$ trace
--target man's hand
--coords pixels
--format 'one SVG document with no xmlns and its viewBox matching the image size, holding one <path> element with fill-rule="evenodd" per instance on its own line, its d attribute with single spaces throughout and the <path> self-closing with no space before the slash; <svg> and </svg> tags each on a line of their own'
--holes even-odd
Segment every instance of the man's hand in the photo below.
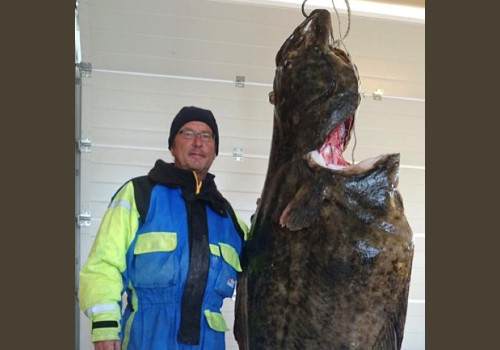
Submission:
<svg viewBox="0 0 500 350">
<path fill-rule="evenodd" d="M 119 340 L 106 340 L 102 341 L 98 341 L 93 343 L 94 345 L 94 349 L 97 350 L 120 350 L 121 346 L 121 341 Z"/>
</svg>

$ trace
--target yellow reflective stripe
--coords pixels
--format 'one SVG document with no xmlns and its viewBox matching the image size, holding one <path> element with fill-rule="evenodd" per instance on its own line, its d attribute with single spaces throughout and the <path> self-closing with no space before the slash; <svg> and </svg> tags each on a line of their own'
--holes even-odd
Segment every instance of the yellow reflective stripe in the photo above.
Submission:
<svg viewBox="0 0 500 350">
<path fill-rule="evenodd" d="M 123 337 L 122 346 L 123 349 L 127 349 L 130 338 L 130 333 L 133 320 L 136 314 L 136 311 L 133 311 L 128 319 L 126 323 Z"/>
<path fill-rule="evenodd" d="M 208 310 L 204 310 L 204 314 L 208 323 L 210 328 L 217 331 L 224 332 L 228 330 L 230 330 L 229 329 L 226 324 L 225 320 L 222 314 L 217 312 L 213 312 L 207 309 Z"/>
<path fill-rule="evenodd" d="M 220 251 L 219 246 L 218 246 L 214 244 L 209 244 L 209 246 L 211 254 L 215 255 L 216 256 L 220 256 Z"/>
<path fill-rule="evenodd" d="M 240 218 L 238 214 L 236 214 L 236 217 L 239 225 L 243 231 L 244 233 L 244 240 L 246 241 L 248 238 L 248 234 L 249 230 L 248 227 L 244 221 Z"/>
<path fill-rule="evenodd" d="M 153 252 L 164 251 L 171 251 L 175 249 L 177 245 L 177 234 L 174 232 L 150 232 L 139 235 L 134 249 L 134 254 L 140 254 Z"/>
<path fill-rule="evenodd" d="M 237 271 L 241 273 L 242 269 L 240 265 L 239 256 L 235 248 L 228 244 L 223 243 L 219 243 L 219 244 L 223 259 Z"/>
<path fill-rule="evenodd" d="M 122 349 L 127 349 L 130 338 L 130 333 L 134 318 L 139 307 L 138 304 L 138 298 L 135 289 L 130 281 L 128 285 L 131 290 L 132 299 L 131 302 L 132 308 L 133 310 L 124 327 L 123 337 L 122 344 Z"/>
<path fill-rule="evenodd" d="M 138 299 L 137 294 L 133 285 L 131 284 L 133 283 L 129 281 L 129 285 L 128 283 L 129 289 L 131 289 L 131 293 L 132 297 L 131 299 L 131 303 L 133 310 L 138 310 L 139 306 L 138 305 Z"/>
</svg>

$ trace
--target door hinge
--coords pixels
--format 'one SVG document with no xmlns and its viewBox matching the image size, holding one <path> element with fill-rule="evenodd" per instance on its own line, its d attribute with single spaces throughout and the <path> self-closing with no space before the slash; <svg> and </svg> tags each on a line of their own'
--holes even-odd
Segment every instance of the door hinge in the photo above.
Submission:
<svg viewBox="0 0 500 350">
<path fill-rule="evenodd" d="M 92 64 L 89 62 L 80 62 L 75 64 L 78 67 L 80 74 L 81 77 L 90 77 L 92 72 Z"/>
<path fill-rule="evenodd" d="M 235 86 L 239 88 L 244 88 L 245 86 L 245 76 L 236 76 L 235 82 Z"/>
<path fill-rule="evenodd" d="M 84 137 L 78 141 L 78 148 L 80 152 L 85 153 L 90 153 L 91 151 L 92 142 L 90 138 L 86 137 Z"/>
<path fill-rule="evenodd" d="M 78 217 L 77 220 L 78 226 L 82 227 L 86 227 L 91 226 L 91 213 L 89 212 L 81 212 Z"/>
</svg>

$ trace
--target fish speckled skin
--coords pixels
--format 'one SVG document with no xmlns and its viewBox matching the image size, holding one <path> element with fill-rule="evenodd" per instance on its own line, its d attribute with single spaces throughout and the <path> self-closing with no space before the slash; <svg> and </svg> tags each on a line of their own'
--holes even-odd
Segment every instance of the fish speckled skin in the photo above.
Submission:
<svg viewBox="0 0 500 350">
<path fill-rule="evenodd" d="M 283 44 L 276 57 L 276 75 L 270 99 L 275 107 L 272 145 L 266 180 L 242 259 L 243 271 L 238 279 L 234 333 L 241 350 L 285 349 L 384 350 L 400 349 L 405 323 L 413 252 L 412 233 L 405 216 L 402 200 L 398 190 L 399 154 L 385 154 L 351 166 L 340 156 L 348 142 L 355 113 L 360 103 L 359 82 L 356 70 L 347 54 L 332 46 L 333 38 L 330 14 L 325 10 L 314 10 Z M 318 162 L 318 154 L 327 159 Z M 328 139 L 332 146 L 325 146 Z"/>
</svg>

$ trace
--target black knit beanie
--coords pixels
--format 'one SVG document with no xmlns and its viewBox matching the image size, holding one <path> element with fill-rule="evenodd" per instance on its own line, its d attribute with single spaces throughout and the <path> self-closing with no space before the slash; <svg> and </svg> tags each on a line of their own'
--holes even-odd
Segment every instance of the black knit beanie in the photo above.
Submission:
<svg viewBox="0 0 500 350">
<path fill-rule="evenodd" d="M 193 121 L 198 121 L 203 122 L 210 126 L 211 129 L 214 134 L 215 144 L 215 152 L 218 156 L 219 137 L 217 124 L 213 114 L 210 110 L 200 108 L 192 106 L 188 107 L 183 107 L 178 113 L 173 120 L 171 125 L 169 138 L 168 140 L 169 150 L 171 147 L 175 136 L 181 127 L 188 122 Z"/>
</svg>

